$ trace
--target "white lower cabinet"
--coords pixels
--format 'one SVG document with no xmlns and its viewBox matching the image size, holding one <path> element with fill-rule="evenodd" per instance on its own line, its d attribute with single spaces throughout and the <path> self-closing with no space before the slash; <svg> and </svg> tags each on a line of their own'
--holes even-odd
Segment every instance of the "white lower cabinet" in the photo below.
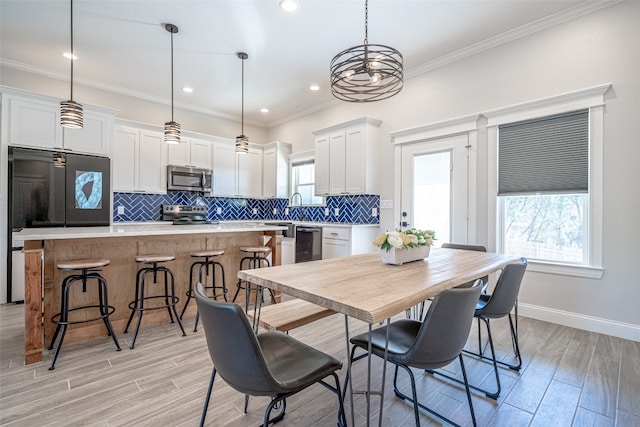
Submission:
<svg viewBox="0 0 640 427">
<path fill-rule="evenodd" d="M 323 226 L 322 251 L 323 259 L 342 257 L 371 252 L 375 252 L 376 248 L 372 243 L 378 232 L 378 227 L 374 226 L 341 226 L 331 227 Z"/>
<path fill-rule="evenodd" d="M 295 238 L 283 238 L 281 244 L 281 265 L 295 264 Z"/>
</svg>

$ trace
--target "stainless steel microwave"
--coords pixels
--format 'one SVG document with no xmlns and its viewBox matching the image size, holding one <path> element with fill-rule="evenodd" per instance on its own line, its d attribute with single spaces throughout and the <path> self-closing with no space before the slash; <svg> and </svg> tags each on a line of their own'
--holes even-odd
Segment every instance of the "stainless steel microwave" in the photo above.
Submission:
<svg viewBox="0 0 640 427">
<path fill-rule="evenodd" d="M 210 192 L 212 188 L 212 171 L 207 169 L 202 169 L 198 168 L 167 165 L 167 190 L 180 191 Z"/>
</svg>

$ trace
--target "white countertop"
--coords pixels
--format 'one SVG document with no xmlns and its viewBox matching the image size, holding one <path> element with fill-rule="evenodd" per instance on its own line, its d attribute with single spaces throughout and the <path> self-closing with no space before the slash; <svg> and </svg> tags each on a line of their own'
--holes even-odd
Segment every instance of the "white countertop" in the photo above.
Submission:
<svg viewBox="0 0 640 427">
<path fill-rule="evenodd" d="M 265 224 L 261 222 L 239 222 L 237 223 L 205 224 L 199 225 L 172 225 L 171 223 L 161 224 L 156 223 L 150 224 L 139 223 L 135 224 L 115 224 L 111 226 L 95 227 L 38 228 L 30 228 L 17 232 L 12 233 L 14 244 L 32 240 L 52 240 L 86 238 L 101 238 L 131 236 L 167 235 L 217 233 L 285 230 L 287 227 Z"/>
</svg>

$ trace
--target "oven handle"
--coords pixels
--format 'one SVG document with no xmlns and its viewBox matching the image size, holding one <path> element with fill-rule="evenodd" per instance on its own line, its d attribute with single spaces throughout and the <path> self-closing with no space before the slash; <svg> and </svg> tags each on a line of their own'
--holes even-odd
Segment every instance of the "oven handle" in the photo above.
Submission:
<svg viewBox="0 0 640 427">
<path fill-rule="evenodd" d="M 322 230 L 319 228 L 313 228 L 297 227 L 296 229 L 297 231 L 306 232 L 319 232 Z"/>
</svg>

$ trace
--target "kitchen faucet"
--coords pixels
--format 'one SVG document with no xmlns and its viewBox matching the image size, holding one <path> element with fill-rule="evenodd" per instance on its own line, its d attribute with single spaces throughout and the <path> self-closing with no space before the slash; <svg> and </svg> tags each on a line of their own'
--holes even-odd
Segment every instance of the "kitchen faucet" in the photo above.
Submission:
<svg viewBox="0 0 640 427">
<path fill-rule="evenodd" d="M 289 206 L 294 206 L 293 202 L 294 200 L 294 196 L 299 196 L 300 202 L 298 205 L 294 205 L 297 206 L 301 206 L 302 204 L 302 195 L 298 192 L 294 192 L 291 196 L 289 202 Z"/>
</svg>

